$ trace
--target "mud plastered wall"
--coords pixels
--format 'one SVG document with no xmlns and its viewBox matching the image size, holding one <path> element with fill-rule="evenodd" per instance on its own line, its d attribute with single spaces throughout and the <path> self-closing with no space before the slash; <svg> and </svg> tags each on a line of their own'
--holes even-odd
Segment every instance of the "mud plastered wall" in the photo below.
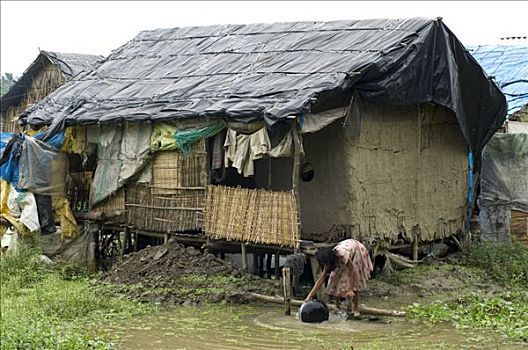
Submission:
<svg viewBox="0 0 528 350">
<path fill-rule="evenodd" d="M 312 163 L 316 174 L 312 182 L 301 182 L 301 206 L 303 239 L 336 240 L 350 237 L 366 240 L 396 241 L 399 235 L 411 241 L 416 233 L 422 240 L 431 240 L 449 235 L 464 227 L 467 187 L 467 153 L 465 144 L 454 115 L 443 108 L 431 106 L 419 106 L 399 107 L 362 104 L 359 109 L 358 122 L 344 129 L 342 119 L 316 133 L 304 135 L 305 161 Z"/>
</svg>

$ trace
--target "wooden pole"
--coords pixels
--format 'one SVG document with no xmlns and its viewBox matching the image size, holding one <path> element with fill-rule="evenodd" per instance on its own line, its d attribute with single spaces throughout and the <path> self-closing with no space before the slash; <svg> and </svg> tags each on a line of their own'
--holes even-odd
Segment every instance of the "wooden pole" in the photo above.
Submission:
<svg viewBox="0 0 528 350">
<path fill-rule="evenodd" d="M 291 121 L 291 130 L 293 138 L 293 159 L 292 182 L 292 189 L 294 193 L 296 200 L 296 207 L 299 218 L 298 227 L 299 234 L 301 231 L 301 224 L 300 220 L 301 214 L 300 198 L 299 187 L 299 171 L 301 159 L 300 160 L 301 141 L 296 118 Z M 296 253 L 300 251 L 298 245 L 293 249 Z"/>
<path fill-rule="evenodd" d="M 137 232 L 135 232 L 134 249 L 134 251 L 137 252 L 138 250 L 138 241 L 139 233 Z"/>
<path fill-rule="evenodd" d="M 368 307 L 364 305 L 360 305 L 359 309 L 361 314 L 369 315 L 384 316 L 401 317 L 405 317 L 406 313 L 405 311 L 393 310 L 382 309 L 378 308 Z M 279 297 L 268 296 L 255 293 L 248 293 L 247 295 L 255 300 L 272 303 L 279 304 L 283 304 L 283 299 Z M 294 299 L 290 299 L 290 305 L 297 306 L 301 306 L 305 301 L 298 300 Z M 327 303 L 328 308 L 331 310 L 337 309 L 337 305 Z"/>
<path fill-rule="evenodd" d="M 280 267 L 279 265 L 280 261 L 280 255 L 281 254 L 277 253 L 275 255 L 274 265 L 275 269 L 275 276 L 276 280 L 278 280 L 280 275 L 279 273 Z"/>
<path fill-rule="evenodd" d="M 263 277 L 264 275 L 264 253 L 263 255 L 262 253 L 257 255 L 258 259 L 258 264 L 257 273 L 259 277 Z"/>
<path fill-rule="evenodd" d="M 314 285 L 318 280 L 320 271 L 319 266 L 319 265 L 315 256 L 310 256 L 309 258 L 312 271 L 313 281 L 314 279 Z M 323 301 L 324 295 L 324 291 L 320 288 L 316 294 L 317 295 L 317 299 Z"/>
<path fill-rule="evenodd" d="M 248 264 L 247 257 L 246 246 L 244 242 L 241 242 L 241 247 L 242 263 L 242 267 L 243 271 L 248 271 Z"/>
<path fill-rule="evenodd" d="M 418 255 L 419 247 L 418 238 L 419 237 L 415 236 L 412 247 L 413 260 L 416 261 L 418 261 Z"/>
<path fill-rule="evenodd" d="M 284 315 L 290 315 L 291 313 L 291 280 L 290 269 L 289 267 L 285 267 L 282 271 L 283 277 L 283 282 L 284 304 Z"/>
<path fill-rule="evenodd" d="M 258 274 L 258 257 L 256 253 L 254 252 L 253 251 L 252 256 L 253 260 L 252 273 L 256 275 Z"/>
<path fill-rule="evenodd" d="M 123 243 L 121 246 L 121 250 L 120 254 L 122 258 L 127 249 L 127 246 L 129 242 L 130 238 L 130 230 L 129 228 L 125 226 L 124 228 Z"/>
<path fill-rule="evenodd" d="M 328 268 L 329 267 L 325 266 L 322 272 L 319 276 L 318 278 L 315 282 L 314 286 L 306 298 L 306 300 L 312 300 L 316 294 L 320 291 L 325 281 L 326 276 L 328 272 Z"/>
<path fill-rule="evenodd" d="M 266 272 L 267 278 L 271 279 L 271 265 L 272 255 L 271 253 L 267 253 L 266 256 Z"/>
<path fill-rule="evenodd" d="M 169 235 L 168 233 L 164 233 L 164 244 L 167 244 L 169 239 Z"/>
</svg>

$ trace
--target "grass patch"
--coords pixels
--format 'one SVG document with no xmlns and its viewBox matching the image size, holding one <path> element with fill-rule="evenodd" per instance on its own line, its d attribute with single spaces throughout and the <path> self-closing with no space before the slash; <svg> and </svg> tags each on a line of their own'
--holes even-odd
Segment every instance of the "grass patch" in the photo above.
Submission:
<svg viewBox="0 0 528 350">
<path fill-rule="evenodd" d="M 436 301 L 428 305 L 415 304 L 408 309 L 410 317 L 423 318 L 432 323 L 444 321 L 451 322 L 457 327 L 492 330 L 517 341 L 528 342 L 528 290 L 528 269 L 526 265 L 528 258 L 528 250 L 520 244 L 515 243 L 492 243 L 476 244 L 469 249 L 465 264 L 466 268 L 476 268 L 485 279 L 501 287 L 500 291 L 493 294 L 481 292 L 472 292 L 448 302 Z"/>
<path fill-rule="evenodd" d="M 408 309 L 409 317 L 425 318 L 430 322 L 434 324 L 442 321 L 452 322 L 456 327 L 460 328 L 487 329 L 495 331 L 512 339 L 521 341 L 528 342 L 528 302 L 528 291 L 516 291 L 512 292 L 504 292 L 496 296 L 491 297 L 476 293 L 475 292 L 447 303 L 438 301 L 425 306 L 415 304 Z"/>
<path fill-rule="evenodd" d="M 37 250 L 20 245 L 16 254 L 3 257 L 0 262 L 1 294 L 1 332 L 0 349 L 113 349 L 113 344 L 96 330 L 118 320 L 149 312 L 153 307 L 114 294 L 103 286 L 91 285 L 89 272 L 70 264 L 59 264 L 47 265 L 39 262 Z"/>
<path fill-rule="evenodd" d="M 528 249 L 518 242 L 508 243 L 497 243 L 482 243 L 471 246 L 468 255 L 468 264 L 482 268 L 490 279 L 504 286 L 528 289 L 528 269 L 527 265 L 528 257 Z"/>
</svg>

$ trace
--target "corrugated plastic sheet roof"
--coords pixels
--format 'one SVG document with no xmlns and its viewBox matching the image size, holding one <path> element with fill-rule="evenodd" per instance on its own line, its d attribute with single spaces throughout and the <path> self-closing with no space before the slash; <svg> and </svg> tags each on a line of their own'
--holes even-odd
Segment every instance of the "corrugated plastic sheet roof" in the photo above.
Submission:
<svg viewBox="0 0 528 350">
<path fill-rule="evenodd" d="M 34 76 L 43 68 L 46 61 L 49 60 L 59 68 L 64 75 L 66 79 L 70 79 L 71 77 L 83 72 L 91 71 L 99 60 L 103 60 L 103 56 L 71 53 L 64 53 L 45 51 L 41 51 L 37 57 L 25 71 L 22 75 L 10 88 L 5 94 L 1 96 L 1 110 L 7 109 L 10 105 L 19 103 L 24 97 L 33 80 Z"/>
<path fill-rule="evenodd" d="M 364 99 L 373 102 L 399 105 L 432 102 L 449 108 L 455 112 L 464 135 L 469 145 L 477 152 L 504 120 L 506 109 L 504 97 L 447 27 L 439 20 L 415 18 L 411 19 L 387 19 L 212 26 L 149 30 L 139 33 L 134 39 L 117 49 L 90 73 L 78 76 L 58 89 L 35 107 L 25 112 L 29 124 L 48 124 L 55 118 L 65 119 L 66 124 L 110 123 L 124 121 L 158 121 L 192 117 L 224 117 L 246 122 L 261 119 L 272 125 L 288 117 L 347 105 L 354 89 Z"/>
<path fill-rule="evenodd" d="M 482 46 L 476 46 L 468 48 L 470 52 L 484 69 L 490 77 L 492 77 L 505 95 L 508 103 L 508 115 L 515 113 L 528 104 L 528 46 L 512 45 L 486 45 Z"/>
</svg>

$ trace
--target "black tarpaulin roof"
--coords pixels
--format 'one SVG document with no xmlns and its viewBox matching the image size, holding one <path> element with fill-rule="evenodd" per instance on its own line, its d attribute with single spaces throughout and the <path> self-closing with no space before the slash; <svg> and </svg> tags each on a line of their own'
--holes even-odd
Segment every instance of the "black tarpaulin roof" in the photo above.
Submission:
<svg viewBox="0 0 528 350">
<path fill-rule="evenodd" d="M 94 67 L 97 61 L 103 59 L 103 56 L 85 54 L 67 53 L 63 53 L 47 51 L 41 51 L 37 57 L 20 77 L 1 98 L 1 111 L 7 109 L 10 105 L 17 104 L 23 99 L 35 76 L 42 69 L 48 61 L 57 66 L 66 79 L 68 79 L 84 71 L 91 71 Z"/>
<path fill-rule="evenodd" d="M 409 104 L 431 102 L 447 107 L 455 112 L 464 135 L 472 149 L 478 151 L 505 119 L 506 103 L 503 95 L 456 38 L 440 20 L 414 18 L 388 20 L 384 19 L 323 22 L 308 22 L 192 27 L 143 31 L 132 40 L 116 50 L 91 72 L 75 78 L 58 89 L 34 108 L 26 112 L 30 124 L 50 123 L 53 118 L 66 116 L 66 124 L 111 123 L 121 121 L 157 121 L 191 117 L 226 117 L 241 121 L 264 119 L 270 126 L 285 117 L 346 105 L 353 90 L 357 90 L 361 98 L 373 102 L 392 104 Z"/>
</svg>

